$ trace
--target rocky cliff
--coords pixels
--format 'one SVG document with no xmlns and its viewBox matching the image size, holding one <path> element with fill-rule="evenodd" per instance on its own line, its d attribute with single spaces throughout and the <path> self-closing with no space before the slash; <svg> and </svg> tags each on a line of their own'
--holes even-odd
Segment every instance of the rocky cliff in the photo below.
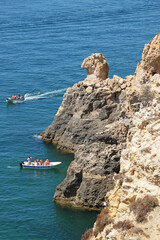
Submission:
<svg viewBox="0 0 160 240">
<path fill-rule="evenodd" d="M 65 93 L 62 104 L 59 109 L 52 124 L 46 130 L 42 135 L 44 141 L 56 144 L 58 148 L 67 149 L 75 154 L 74 160 L 70 165 L 67 172 L 67 176 L 63 182 L 57 187 L 54 199 L 57 202 L 63 204 L 70 204 L 75 207 L 102 208 L 104 199 L 107 192 L 113 188 L 114 184 L 112 177 L 114 173 L 118 173 L 120 168 L 119 161 L 122 149 L 126 147 L 126 137 L 130 123 L 129 118 L 129 103 L 126 99 L 126 90 L 131 84 L 131 77 L 123 79 L 115 75 L 113 79 L 107 78 L 109 68 L 105 58 L 102 54 L 93 54 L 83 61 L 82 67 L 87 69 L 87 78 L 83 81 L 76 84 Z M 125 117 L 129 121 L 122 121 Z"/>
<path fill-rule="evenodd" d="M 83 81 L 76 84 L 71 88 L 67 90 L 62 103 L 58 111 L 52 124 L 42 133 L 42 137 L 45 142 L 51 142 L 59 148 L 66 149 L 76 154 L 74 160 L 69 166 L 66 177 L 62 183 L 57 187 L 54 199 L 58 203 L 71 205 L 75 207 L 85 207 L 95 209 L 100 209 L 106 204 L 105 197 L 108 191 L 114 188 L 114 183 L 114 175 L 119 173 L 120 167 L 120 159 L 123 151 L 126 147 L 126 141 L 133 135 L 132 130 L 135 126 L 135 122 L 131 119 L 136 112 L 138 113 L 142 105 L 147 107 L 152 98 L 154 88 L 159 84 L 159 56 L 157 52 L 159 49 L 159 33 L 151 42 L 145 46 L 142 57 L 142 61 L 138 64 L 135 75 L 127 77 L 124 79 L 114 75 L 112 79 L 107 78 L 109 69 L 106 59 L 102 54 L 96 53 L 85 59 L 81 67 L 87 69 L 87 78 Z"/>
<path fill-rule="evenodd" d="M 160 167 L 160 155 L 159 151 L 160 147 L 160 34 L 157 34 L 149 44 L 145 45 L 142 57 L 142 61 L 138 64 L 135 75 L 133 77 L 134 89 L 140 92 L 140 98 L 141 102 L 139 111 L 132 115 L 132 125 L 129 129 L 127 136 L 126 147 L 121 153 L 120 164 L 120 173 L 114 175 L 115 186 L 114 189 L 107 193 L 106 198 L 107 207 L 105 207 L 97 219 L 93 229 L 88 230 L 82 237 L 83 240 L 87 239 L 94 240 L 116 239 L 119 240 L 144 240 L 149 239 L 156 240 L 160 240 Z"/>
</svg>

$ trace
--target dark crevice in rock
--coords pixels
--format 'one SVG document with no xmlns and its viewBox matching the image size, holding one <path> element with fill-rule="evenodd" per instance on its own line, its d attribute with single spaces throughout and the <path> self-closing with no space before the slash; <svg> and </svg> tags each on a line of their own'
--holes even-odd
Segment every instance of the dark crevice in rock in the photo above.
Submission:
<svg viewBox="0 0 160 240">
<path fill-rule="evenodd" d="M 80 173 L 76 173 L 73 180 L 69 183 L 71 184 L 67 186 L 64 192 L 64 196 L 67 198 L 71 197 L 76 196 L 77 190 L 78 190 L 80 185 L 82 181 L 82 170 Z"/>
</svg>

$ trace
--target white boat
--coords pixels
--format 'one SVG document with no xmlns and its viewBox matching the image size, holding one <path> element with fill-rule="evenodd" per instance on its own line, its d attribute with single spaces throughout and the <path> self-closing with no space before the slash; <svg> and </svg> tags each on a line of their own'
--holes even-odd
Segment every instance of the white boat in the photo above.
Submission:
<svg viewBox="0 0 160 240">
<path fill-rule="evenodd" d="M 46 164 L 40 165 L 41 164 L 36 165 L 38 164 L 34 162 L 31 162 L 30 165 L 28 161 L 24 162 L 22 162 L 24 161 L 20 162 L 20 166 L 21 168 L 32 169 L 51 169 L 58 165 L 62 163 L 63 162 L 49 162 L 49 164 L 45 165 Z"/>
<path fill-rule="evenodd" d="M 22 96 L 19 98 L 14 98 L 16 99 L 10 98 L 6 98 L 6 102 L 9 103 L 16 103 L 14 104 L 19 103 L 20 103 L 24 101 L 24 97 Z"/>
</svg>

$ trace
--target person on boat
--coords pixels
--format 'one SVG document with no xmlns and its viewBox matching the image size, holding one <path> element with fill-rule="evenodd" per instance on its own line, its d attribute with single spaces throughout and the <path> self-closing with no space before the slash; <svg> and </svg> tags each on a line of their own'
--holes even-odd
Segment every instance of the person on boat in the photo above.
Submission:
<svg viewBox="0 0 160 240">
<path fill-rule="evenodd" d="M 40 159 L 35 159 L 34 163 L 35 161 L 35 165 L 39 166 L 37 165 L 39 165 L 38 160 Z"/>
<path fill-rule="evenodd" d="M 45 165 L 49 165 L 49 160 L 47 159 L 46 158 Z"/>
<path fill-rule="evenodd" d="M 15 100 L 16 99 L 16 95 L 13 95 L 12 98 L 12 100 Z"/>
<path fill-rule="evenodd" d="M 30 155 L 27 159 L 27 160 L 30 166 L 31 164 L 31 158 Z"/>
<path fill-rule="evenodd" d="M 43 161 L 44 160 L 40 159 L 40 164 L 43 165 Z"/>
<path fill-rule="evenodd" d="M 21 99 L 21 95 L 19 93 L 17 96 L 17 99 Z"/>
</svg>

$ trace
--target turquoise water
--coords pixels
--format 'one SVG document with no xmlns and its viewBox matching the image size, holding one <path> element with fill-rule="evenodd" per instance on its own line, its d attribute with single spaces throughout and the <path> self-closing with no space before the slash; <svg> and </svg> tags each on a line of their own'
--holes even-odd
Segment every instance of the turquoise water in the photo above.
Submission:
<svg viewBox="0 0 160 240">
<path fill-rule="evenodd" d="M 107 59 L 110 69 L 109 78 L 115 74 L 122 77 L 134 73 L 137 62 L 141 61 L 141 56 L 144 45 L 150 41 L 154 35 L 160 31 L 160 22 L 159 1 L 139 1 L 123 0 L 118 1 L 90 0 L 73 1 L 37 0 L 6 0 L 0 2 L 0 91 L 0 167 L 0 223 L 0 239 L 10 240 L 37 240 L 41 239 L 48 240 L 79 240 L 84 231 L 92 226 L 97 214 L 92 212 L 72 210 L 67 208 L 63 208 L 52 202 L 53 196 L 57 185 L 65 178 L 68 165 L 73 159 L 73 155 L 67 154 L 57 150 L 53 146 L 44 144 L 39 138 L 39 134 L 52 122 L 61 103 L 66 89 L 75 83 L 84 79 L 87 72 L 79 67 L 85 58 L 94 52 L 101 52 Z M 49 171 L 23 170 L 19 169 L 19 162 L 24 160 L 29 156 L 47 158 L 53 161 L 62 161 L 62 164 L 55 169 Z M 4 98 L 19 93 L 26 95 L 26 102 L 15 105 L 7 105 Z"/>
</svg>

